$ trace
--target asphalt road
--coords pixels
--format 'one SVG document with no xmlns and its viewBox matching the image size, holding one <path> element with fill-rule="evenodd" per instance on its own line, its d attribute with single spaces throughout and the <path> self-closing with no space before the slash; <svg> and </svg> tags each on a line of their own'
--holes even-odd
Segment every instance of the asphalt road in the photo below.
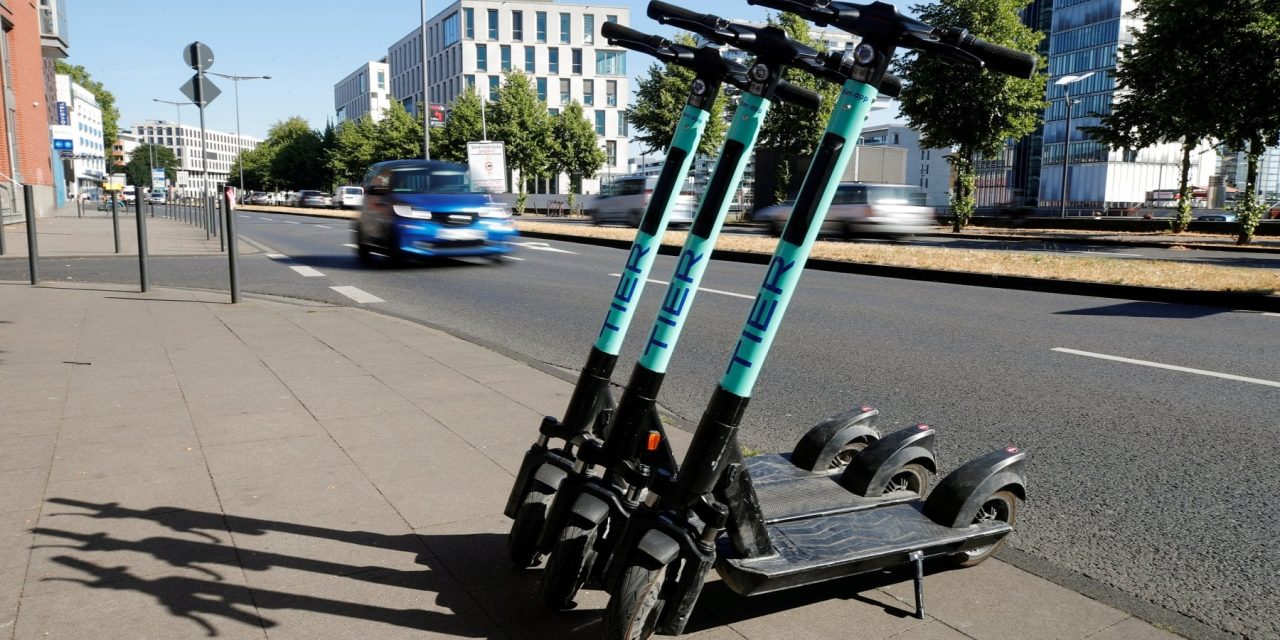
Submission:
<svg viewBox="0 0 1280 640">
<path fill-rule="evenodd" d="M 1271 538 L 1280 532 L 1280 482 L 1267 466 L 1280 455 L 1280 360 L 1280 316 L 1230 310 L 938 284 L 811 271 L 802 280 L 744 419 L 744 443 L 768 451 L 788 450 L 810 424 L 859 402 L 882 410 L 881 431 L 925 421 L 939 429 L 938 459 L 943 473 L 993 448 L 1013 443 L 1029 451 L 1029 498 L 1011 545 L 1044 561 L 1233 634 L 1266 637 L 1280 636 L 1280 553 Z M 562 242 L 528 240 L 516 259 L 497 265 L 477 260 L 407 268 L 363 267 L 354 258 L 348 222 L 294 216 L 243 214 L 240 232 L 274 252 L 242 257 L 243 290 L 354 305 L 356 301 L 330 287 L 353 287 L 380 300 L 367 306 L 448 329 L 568 370 L 580 367 L 599 326 L 625 256 L 621 250 Z M 660 395 L 665 406 L 692 426 L 722 372 L 764 270 L 760 265 L 712 262 Z M 150 275 L 155 285 L 226 289 L 225 258 L 153 258 Z M 135 259 L 58 259 L 42 264 L 44 278 L 128 283 L 136 279 Z M 615 379 L 626 379 L 665 284 L 651 283 Z M 0 279 L 22 280 L 26 262 L 0 259 Z M 672 259 L 660 257 L 653 276 L 664 281 L 674 268 Z"/>
<path fill-rule="evenodd" d="M 1155 259 L 1229 266 L 1280 269 L 1280 253 L 1225 251 L 1195 248 L 1133 247 L 1074 240 L 1060 240 L 1030 241 L 1002 238 L 949 238 L 942 235 L 924 235 L 897 240 L 858 238 L 850 242 L 890 242 L 904 246 L 923 246 L 998 251 L 1016 251 L 1131 260 Z M 725 234 L 764 236 L 769 235 L 761 226 L 724 226 Z M 538 218 L 537 221 L 572 226 L 589 226 L 590 222 L 581 218 Z"/>
</svg>

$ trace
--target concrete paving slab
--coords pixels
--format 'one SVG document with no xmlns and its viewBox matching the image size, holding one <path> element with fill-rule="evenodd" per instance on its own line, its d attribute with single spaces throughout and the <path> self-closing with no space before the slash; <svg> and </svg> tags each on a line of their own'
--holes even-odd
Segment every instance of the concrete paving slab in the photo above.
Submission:
<svg viewBox="0 0 1280 640">
<path fill-rule="evenodd" d="M 370 503 L 383 502 L 383 498 L 365 476 L 351 463 L 342 466 L 302 471 L 282 470 L 272 475 L 242 477 L 219 482 L 218 489 L 221 502 L 227 513 L 262 519 L 278 518 L 295 521 L 303 517 L 334 511 L 351 510 Z"/>
<path fill-rule="evenodd" d="M 324 433 L 312 435 L 248 442 L 243 442 L 209 445 L 204 448 L 204 456 L 216 483 L 244 476 L 273 475 L 283 469 L 298 471 L 334 467 L 349 464 L 350 460 L 337 444 Z"/>
<path fill-rule="evenodd" d="M 477 454 L 481 461 L 464 466 L 454 466 L 446 473 L 442 473 L 440 466 L 427 466 L 393 483 L 379 482 L 379 490 L 415 530 L 435 525 L 475 518 L 477 514 L 501 513 L 511 484 L 511 476 L 497 466 Z"/>
<path fill-rule="evenodd" d="M 935 620 L 914 628 L 894 637 L 894 640 L 965 640 L 971 638 L 941 622 Z"/>
<path fill-rule="evenodd" d="M 47 467 L 52 456 L 56 437 L 52 435 L 33 435 L 29 436 L 0 437 L 0 471 L 10 471 L 24 469 Z"/>
<path fill-rule="evenodd" d="M 197 440 L 192 433 L 179 435 L 83 444 L 59 444 L 53 459 L 49 479 L 51 483 L 80 480 L 99 480 L 118 475 L 130 476 L 140 471 L 164 469 L 178 467 L 204 467 L 204 462 Z"/>
<path fill-rule="evenodd" d="M 475 591 L 498 585 L 514 582 L 527 582 L 531 575 L 536 577 L 542 569 L 516 570 L 510 562 L 506 548 L 507 537 L 511 527 L 511 520 L 504 516 L 490 514 L 477 514 L 472 518 L 416 529 L 425 545 L 449 570 L 467 591 Z"/>
<path fill-rule="evenodd" d="M 737 595 L 717 580 L 705 586 L 697 607 L 707 616 L 702 620 L 717 626 L 726 624 L 749 639 L 768 640 L 774 638 L 837 638 L 846 636 L 854 629 L 859 638 L 876 639 L 895 637 L 929 622 L 916 619 L 893 598 L 866 585 L 837 582 L 747 598 Z M 701 626 L 693 626 L 690 630 L 699 630 Z"/>
<path fill-rule="evenodd" d="M 263 411 L 244 411 L 226 415 L 204 415 L 191 418 L 202 443 L 206 446 L 232 442 L 243 442 L 312 435 L 320 432 L 320 425 L 305 408 L 299 406 Z"/>
<path fill-rule="evenodd" d="M 1128 614 L 1047 581 L 1026 579 L 1025 573 L 1003 562 L 987 561 L 977 567 L 934 574 L 925 577 L 926 607 L 930 613 L 950 626 L 974 638 L 1083 638 L 1124 620 Z M 887 587 L 883 590 L 904 603 L 914 602 L 913 584 L 907 581 Z"/>
<path fill-rule="evenodd" d="M 24 563 L 21 567 L 0 568 L 0 634 L 11 633 L 17 620 L 18 608 L 26 567 Z"/>
<path fill-rule="evenodd" d="M 1129 617 L 1118 623 L 1104 629 L 1093 635 L 1088 636 L 1089 640 L 1174 640 L 1180 637 L 1133 617 Z"/>
<path fill-rule="evenodd" d="M 45 493 L 45 499 L 74 500 L 98 504 L 115 502 L 126 505 L 140 505 L 134 508 L 145 509 L 178 510 L 217 510 L 218 498 L 215 493 L 206 467 L 200 465 L 150 470 L 124 475 L 115 475 L 99 480 L 78 480 L 50 483 Z"/>
<path fill-rule="evenodd" d="M 521 573 L 517 580 L 474 591 L 472 595 L 479 601 L 485 612 L 497 622 L 505 636 L 517 640 L 539 640 L 545 638 L 552 638 L 568 640 L 595 640 L 601 637 L 602 632 L 601 621 L 602 613 L 608 598 L 602 591 L 584 590 L 580 595 L 577 608 L 566 611 L 549 611 L 541 602 L 538 583 L 539 577 L 537 570 Z"/>
<path fill-rule="evenodd" d="M 38 467 L 6 471 L 0 471 L 0 487 L 4 488 L 0 493 L 0 514 L 18 511 L 24 512 L 39 507 L 42 500 L 48 472 L 47 468 Z"/>
<path fill-rule="evenodd" d="M 71 399 L 66 403 L 63 413 L 64 417 L 106 417 L 140 413 L 148 411 L 165 412 L 177 411 L 185 408 L 186 404 L 180 394 L 170 394 L 158 395 L 145 391 L 120 394 L 85 396 L 78 399 Z"/>
<path fill-rule="evenodd" d="M 372 376 L 361 376 L 297 381 L 289 385 L 292 391 L 318 420 L 330 420 L 339 418 L 402 413 L 416 408 L 410 402 Z"/>
<path fill-rule="evenodd" d="M 282 398 L 291 394 L 287 387 L 268 366 L 260 364 L 256 364 L 250 367 L 244 367 L 234 376 L 219 375 L 209 372 L 192 373 L 184 371 L 179 381 L 183 394 L 190 406 L 202 408 L 219 405 L 224 406 L 230 405 L 242 406 L 248 399 L 271 396 Z M 238 396 L 243 400 L 239 403 L 227 402 Z"/>
<path fill-rule="evenodd" d="M 129 440 L 161 438 L 175 436 L 188 436 L 194 434 L 193 425 L 185 407 L 169 411 L 153 411 L 105 416 L 78 416 L 63 419 L 57 436 L 60 444 L 69 446 L 82 444 L 105 443 Z"/>
<path fill-rule="evenodd" d="M 309 349 L 285 354 L 266 354 L 262 355 L 264 363 L 275 375 L 287 384 L 296 381 L 303 381 L 328 378 L 357 376 L 365 373 L 359 366 L 344 356 L 332 350 Z"/>
<path fill-rule="evenodd" d="M 498 396 L 472 403 L 432 403 L 424 408 L 433 418 L 477 447 L 529 442 L 536 437 L 536 430 L 543 416 L 522 405 Z"/>
<path fill-rule="evenodd" d="M 457 438 L 454 434 L 421 411 L 415 410 L 407 412 L 352 418 L 339 418 L 320 422 L 326 432 L 341 446 L 346 449 L 379 442 L 408 443 L 418 443 L 444 437 Z"/>
<path fill-rule="evenodd" d="M 30 530 L 36 525 L 40 513 L 39 509 L 31 509 L 23 511 L 17 511 L 0 514 L 0 571 L 17 568 L 25 569 L 28 564 L 30 553 L 30 546 L 33 535 Z"/>
<path fill-rule="evenodd" d="M 407 371 L 397 367 L 381 367 L 371 368 L 367 371 L 389 387 L 397 391 L 420 407 L 426 407 L 434 401 L 454 399 L 461 400 L 493 394 L 492 390 L 487 387 L 464 376 L 440 363 L 435 363 L 413 368 Z"/>
<path fill-rule="evenodd" d="M 198 427 L 210 421 L 247 414 L 267 414 L 281 412 L 305 412 L 305 409 L 289 389 L 266 389 L 264 393 L 240 392 L 201 396 L 197 394 L 188 399 L 186 404 L 194 424 Z"/>
<path fill-rule="evenodd" d="M 62 419 L 61 400 L 56 407 L 33 410 L 26 410 L 0 413 L 0 438 L 40 435 L 55 433 Z"/>
</svg>

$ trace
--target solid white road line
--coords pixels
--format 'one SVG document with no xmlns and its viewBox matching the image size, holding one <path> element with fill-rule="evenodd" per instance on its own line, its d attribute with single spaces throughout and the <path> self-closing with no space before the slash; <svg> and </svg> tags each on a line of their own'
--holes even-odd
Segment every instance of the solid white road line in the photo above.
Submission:
<svg viewBox="0 0 1280 640">
<path fill-rule="evenodd" d="M 504 255 L 503 258 L 510 260 L 517 261 L 523 261 L 526 259 L 522 258 L 508 255 Z"/>
<path fill-rule="evenodd" d="M 299 274 L 305 277 L 322 277 L 325 275 L 314 268 L 307 266 L 291 266 L 290 268 Z"/>
<path fill-rule="evenodd" d="M 264 217 L 259 216 L 259 219 L 265 221 L 273 221 L 273 219 L 272 218 Z"/>
<path fill-rule="evenodd" d="M 286 261 L 290 258 L 286 255 L 278 253 L 266 253 L 267 257 L 271 259 L 281 261 Z"/>
<path fill-rule="evenodd" d="M 345 243 L 341 246 L 349 248 L 356 249 L 358 248 L 356 244 L 346 243 Z"/>
<path fill-rule="evenodd" d="M 330 286 L 331 289 L 361 304 L 385 302 L 384 300 L 353 286 Z"/>
<path fill-rule="evenodd" d="M 1264 312 L 1263 311 L 1263 315 L 1266 316 L 1276 317 L 1280 317 L 1280 313 Z"/>
<path fill-rule="evenodd" d="M 287 220 L 283 222 L 285 222 L 289 224 L 301 224 L 297 221 Z"/>
<path fill-rule="evenodd" d="M 754 296 L 739 293 L 720 290 L 703 287 L 699 287 L 698 290 L 717 294 L 746 299 L 754 299 Z M 647 282 L 663 285 L 669 285 L 669 283 L 649 278 Z M 614 277 L 621 277 L 621 273 L 611 273 L 610 275 Z"/>
<path fill-rule="evenodd" d="M 1053 348 L 1052 351 L 1126 363 L 1207 376 L 1239 381 L 1280 388 L 1280 382 L 1273 381 L 1204 370 L 1184 367 L 1122 357 L 1065 348 Z"/>
<path fill-rule="evenodd" d="M 330 229 L 333 228 L 325 225 L 324 225 L 316 225 L 317 228 L 324 229 Z"/>
<path fill-rule="evenodd" d="M 524 247 L 533 250 L 544 251 L 578 255 L 574 252 L 553 247 L 544 242 L 512 242 L 511 244 Z"/>
</svg>

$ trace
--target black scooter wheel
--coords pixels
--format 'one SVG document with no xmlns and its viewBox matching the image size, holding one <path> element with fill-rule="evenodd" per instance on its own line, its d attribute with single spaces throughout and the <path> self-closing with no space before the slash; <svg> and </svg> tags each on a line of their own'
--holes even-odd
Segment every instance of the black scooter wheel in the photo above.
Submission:
<svg viewBox="0 0 1280 640">
<path fill-rule="evenodd" d="M 589 578 L 597 556 L 594 548 L 598 530 L 594 527 L 587 529 L 568 524 L 562 532 L 548 559 L 546 570 L 542 574 L 541 586 L 543 599 L 546 606 L 554 610 L 570 609 L 575 605 L 574 598 Z"/>
<path fill-rule="evenodd" d="M 620 580 L 617 591 L 610 599 L 603 616 L 604 640 L 645 640 L 653 635 L 665 603 L 661 594 L 667 568 L 651 569 L 633 563 L 627 567 Z"/>
<path fill-rule="evenodd" d="M 997 520 L 1011 525 L 1015 524 L 1018 502 L 1017 498 L 1011 491 L 1003 490 L 993 494 L 983 503 L 974 519 L 974 523 L 986 522 Z M 1007 536 L 992 544 L 950 556 L 952 560 L 958 567 L 972 567 L 981 563 L 994 554 L 1003 545 Z"/>
<path fill-rule="evenodd" d="M 531 568 L 540 561 L 537 544 L 545 519 L 548 503 L 548 495 L 533 490 L 527 495 L 518 510 L 507 539 L 507 547 L 510 558 L 514 566 L 519 569 Z"/>
<path fill-rule="evenodd" d="M 910 491 L 923 498 L 928 492 L 930 481 L 930 472 L 920 464 L 911 463 L 904 466 L 894 473 L 887 482 L 883 493 L 891 493 L 899 491 Z"/>
</svg>

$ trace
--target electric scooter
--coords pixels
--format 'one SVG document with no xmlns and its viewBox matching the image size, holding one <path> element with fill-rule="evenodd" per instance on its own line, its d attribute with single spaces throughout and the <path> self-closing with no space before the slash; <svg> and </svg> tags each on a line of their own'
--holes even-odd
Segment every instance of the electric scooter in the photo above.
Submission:
<svg viewBox="0 0 1280 640">
<path fill-rule="evenodd" d="M 923 563 L 926 558 L 947 558 L 966 567 L 988 558 L 1012 530 L 1019 498 L 1025 500 L 1024 453 L 1014 447 L 1002 448 L 963 465 L 945 477 L 928 498 L 836 513 L 817 508 L 783 521 L 768 522 L 762 510 L 748 462 L 743 460 L 736 435 L 755 383 L 804 266 L 879 84 L 898 47 L 1019 77 L 1033 78 L 1038 57 L 980 41 L 960 28 L 936 28 L 902 15 L 885 2 L 861 5 L 830 0 L 748 0 L 861 35 L 863 40 L 845 60 L 846 81 L 725 373 L 710 400 L 676 476 L 659 469 L 653 475 L 645 505 L 630 518 L 609 561 L 604 580 L 611 596 L 604 618 L 605 639 L 644 639 L 653 633 L 680 634 L 699 596 L 707 573 L 714 566 L 728 587 L 741 594 L 755 595 L 872 571 L 914 566 L 918 616 L 923 616 Z M 841 478 L 841 483 L 855 492 L 876 479 L 860 459 L 874 452 L 870 446 L 857 454 Z M 799 502 L 821 491 L 819 479 L 801 480 L 790 486 Z"/>
<path fill-rule="evenodd" d="M 733 118 L 724 149 L 697 213 L 646 348 L 631 377 L 603 440 L 583 443 L 573 472 L 563 481 L 549 509 L 537 549 L 551 552 L 542 581 L 543 603 L 552 608 L 566 608 L 609 551 L 639 499 L 653 468 L 670 472 L 674 467 L 652 465 L 653 452 L 665 436 L 650 427 L 657 419 L 656 401 L 670 354 L 675 345 L 729 205 L 725 196 L 734 190 L 769 103 L 770 93 L 786 67 L 796 67 L 822 77 L 844 79 L 821 61 L 824 55 L 791 39 L 782 29 L 735 23 L 712 16 L 700 16 L 656 0 L 649 5 L 649 17 L 695 32 L 717 43 L 735 46 L 757 56 L 743 100 Z M 790 456 L 758 456 L 749 461 L 758 476 L 769 478 L 761 484 L 761 501 L 771 521 L 795 517 L 798 503 L 791 499 L 790 485 L 802 478 L 821 478 L 827 490 L 803 503 L 812 508 L 840 511 L 917 498 L 928 486 L 926 471 L 936 469 L 932 452 L 933 430 L 912 429 L 908 440 L 890 440 L 879 446 L 899 454 L 887 456 L 874 490 L 858 496 L 840 487 L 832 476 L 857 450 L 879 439 L 871 425 L 878 413 L 869 407 L 861 407 L 811 428 Z"/>
<path fill-rule="evenodd" d="M 576 384 L 562 420 L 547 415 L 540 424 L 538 437 L 525 454 L 503 513 L 514 520 L 507 541 L 509 557 L 517 568 L 531 567 L 539 561 L 538 541 L 550 500 L 575 463 L 579 444 L 593 433 L 599 437 L 614 403 L 608 387 L 623 341 L 654 262 L 682 183 L 687 175 L 723 81 L 744 82 L 733 75 L 739 70 L 712 47 L 693 49 L 606 22 L 601 33 L 622 46 L 653 55 L 660 60 L 696 71 L 686 106 L 677 125 L 653 195 L 645 211 L 599 333 Z M 816 109 L 821 97 L 812 92 L 783 82 L 777 92 L 784 99 Z M 660 438 L 654 463 L 675 472 L 675 460 L 664 437 Z M 663 435 L 661 423 L 654 417 L 653 430 Z"/>
</svg>

